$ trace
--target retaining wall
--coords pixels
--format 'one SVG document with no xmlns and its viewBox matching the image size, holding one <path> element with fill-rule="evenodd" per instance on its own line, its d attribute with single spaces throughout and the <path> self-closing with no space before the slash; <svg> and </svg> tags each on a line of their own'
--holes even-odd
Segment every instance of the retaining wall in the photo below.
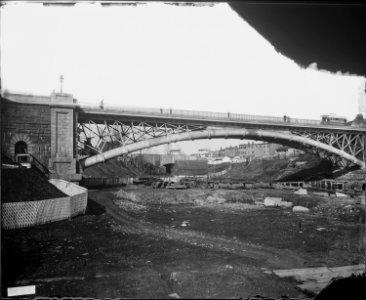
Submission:
<svg viewBox="0 0 366 300">
<path fill-rule="evenodd" d="M 36 201 L 23 202 L 3 203 L 2 206 L 2 229 L 12 229 L 26 227 L 53 222 L 70 218 L 79 214 L 85 213 L 87 205 L 87 189 L 61 179 L 52 179 L 48 181 L 69 196 L 65 197 Z"/>
</svg>

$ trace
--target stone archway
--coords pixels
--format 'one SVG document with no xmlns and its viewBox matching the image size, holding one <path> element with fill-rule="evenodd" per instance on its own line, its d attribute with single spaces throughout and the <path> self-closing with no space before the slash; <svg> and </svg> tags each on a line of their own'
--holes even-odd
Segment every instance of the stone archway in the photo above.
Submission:
<svg viewBox="0 0 366 300">
<path fill-rule="evenodd" d="M 22 141 L 18 141 L 15 145 L 14 155 L 20 154 L 24 154 L 28 153 L 28 146 L 26 142 Z"/>
<path fill-rule="evenodd" d="M 30 153 L 31 155 L 34 151 L 34 143 L 32 142 L 30 137 L 26 134 L 14 134 L 11 139 L 10 142 L 10 144 L 8 150 L 8 154 L 14 158 L 17 153 L 15 152 L 20 150 L 19 148 L 23 148 L 24 151 L 24 145 L 26 145 L 26 148 L 27 152 L 25 153 Z M 18 149 L 15 148 L 17 148 L 18 146 Z"/>
</svg>

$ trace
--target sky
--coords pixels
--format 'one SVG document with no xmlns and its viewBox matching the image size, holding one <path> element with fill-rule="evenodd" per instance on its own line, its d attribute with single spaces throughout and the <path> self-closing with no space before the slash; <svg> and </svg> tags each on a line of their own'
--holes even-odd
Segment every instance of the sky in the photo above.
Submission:
<svg viewBox="0 0 366 300">
<path fill-rule="evenodd" d="M 11 3 L 1 7 L 1 69 L 2 89 L 16 92 L 49 95 L 53 90 L 60 91 L 59 77 L 63 75 L 63 91 L 72 94 L 81 103 L 99 103 L 103 99 L 105 105 L 156 107 L 277 116 L 289 115 L 294 118 L 320 119 L 322 113 L 335 113 L 353 119 L 358 112 L 359 87 L 364 84 L 364 77 L 319 71 L 315 62 L 305 69 L 301 69 L 295 62 L 277 52 L 271 44 L 261 36 L 240 17 L 225 3 L 194 7 L 169 5 L 161 2 L 149 2 L 144 4 L 103 7 L 99 4 L 79 3 L 72 7 L 43 6 L 36 3 Z M 213 149 L 243 143 L 235 140 L 213 140 L 176 143 L 172 148 L 179 148 L 188 154 L 209 146 Z"/>
</svg>

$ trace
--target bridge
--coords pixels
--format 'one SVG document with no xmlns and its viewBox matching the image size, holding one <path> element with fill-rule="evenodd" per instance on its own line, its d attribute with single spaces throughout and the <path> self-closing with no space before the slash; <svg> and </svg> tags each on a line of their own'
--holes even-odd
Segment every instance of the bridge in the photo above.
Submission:
<svg viewBox="0 0 366 300">
<path fill-rule="evenodd" d="M 79 133 L 83 136 L 84 140 L 88 140 L 97 154 L 81 161 L 83 167 L 87 167 L 114 157 L 148 148 L 170 143 L 200 139 L 224 138 L 247 139 L 277 143 L 304 150 L 310 151 L 324 158 L 330 159 L 333 163 L 345 168 L 354 165 L 365 168 L 365 136 L 366 129 L 352 126 L 322 124 L 321 120 L 315 120 L 288 118 L 286 121 L 280 117 L 240 114 L 169 109 L 107 106 L 101 107 L 81 104 L 78 108 L 78 123 Z M 117 143 L 118 147 L 104 152 L 104 146 L 108 143 Z"/>
<path fill-rule="evenodd" d="M 78 167 L 86 168 L 115 157 L 157 146 L 176 142 L 203 139 L 225 138 L 246 139 L 276 143 L 311 152 L 323 158 L 329 159 L 339 168 L 365 168 L 365 138 L 366 128 L 349 125 L 336 125 L 322 124 L 321 120 L 315 120 L 266 116 L 242 114 L 227 112 L 211 112 L 156 108 L 127 107 L 103 105 L 91 105 L 79 103 L 69 94 L 52 93 L 50 97 L 4 93 L 2 114 L 3 126 L 3 151 L 11 156 L 15 156 L 16 144 L 22 141 L 28 145 L 28 151 L 46 164 L 64 179 L 67 175 L 79 173 Z"/>
</svg>

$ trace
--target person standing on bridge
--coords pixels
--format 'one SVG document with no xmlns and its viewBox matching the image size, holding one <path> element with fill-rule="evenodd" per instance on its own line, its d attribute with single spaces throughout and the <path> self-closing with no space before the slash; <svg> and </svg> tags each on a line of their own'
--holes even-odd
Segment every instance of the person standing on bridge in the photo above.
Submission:
<svg viewBox="0 0 366 300">
<path fill-rule="evenodd" d="M 104 100 L 102 99 L 100 103 L 100 106 L 98 106 L 102 109 L 104 109 Z"/>
<path fill-rule="evenodd" d="M 283 120 L 286 124 L 287 120 L 287 116 L 285 114 L 283 117 Z"/>
</svg>

